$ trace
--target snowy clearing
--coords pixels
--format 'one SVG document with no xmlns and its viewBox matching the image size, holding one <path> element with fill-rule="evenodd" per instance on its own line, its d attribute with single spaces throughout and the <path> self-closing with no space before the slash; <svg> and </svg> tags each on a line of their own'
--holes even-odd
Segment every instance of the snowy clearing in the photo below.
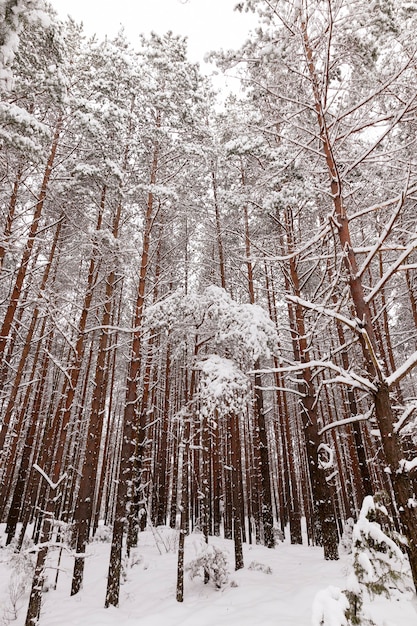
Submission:
<svg viewBox="0 0 417 626">
<path fill-rule="evenodd" d="M 259 545 L 244 545 L 245 569 L 233 572 L 233 541 L 210 537 L 210 542 L 227 552 L 230 569 L 229 584 L 220 591 L 210 584 L 205 585 L 201 577 L 192 580 L 186 575 L 184 604 L 178 604 L 175 599 L 176 567 L 176 552 L 166 553 L 160 543 L 161 555 L 152 532 L 140 533 L 140 543 L 132 557 L 134 564 L 127 572 L 126 580 L 122 586 L 120 608 L 104 609 L 104 603 L 110 543 L 96 542 L 89 545 L 84 589 L 76 596 L 70 597 L 72 557 L 63 552 L 57 589 L 45 593 L 40 622 L 40 626 L 175 626 L 229 626 L 234 624 L 241 626 L 310 626 L 315 595 L 330 585 L 344 588 L 349 567 L 349 557 L 345 555 L 337 562 L 324 561 L 322 549 L 317 547 L 295 546 L 284 543 L 271 550 Z M 398 595 L 389 601 L 383 598 L 376 599 L 370 608 L 373 618 L 379 626 L 412 626 L 417 624 L 417 601 L 412 593 Z M 5 625 L 24 626 L 29 587 L 17 601 L 18 618 L 11 621 L 11 596 L 9 588 L 13 571 L 8 562 L 11 552 L 4 547 L 0 552 L 0 624 Z M 202 535 L 192 534 L 186 540 L 186 563 L 194 559 L 201 547 Z M 49 583 L 53 584 L 58 556 L 57 550 L 50 560 Z M 163 528 L 163 537 L 172 542 L 173 530 Z M 264 573 L 267 566 L 271 567 L 272 573 Z"/>
</svg>

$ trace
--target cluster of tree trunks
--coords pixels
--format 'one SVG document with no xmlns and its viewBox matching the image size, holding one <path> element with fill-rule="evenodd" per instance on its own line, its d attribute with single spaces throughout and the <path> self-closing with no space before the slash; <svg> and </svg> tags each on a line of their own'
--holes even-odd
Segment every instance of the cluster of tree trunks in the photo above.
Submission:
<svg viewBox="0 0 417 626">
<path fill-rule="evenodd" d="M 11 122 L 5 126 L 1 161 L 0 328 L 0 522 L 6 523 L 7 542 L 20 550 L 28 533 L 39 544 L 26 625 L 38 623 L 49 547 L 69 530 L 75 557 L 71 594 L 82 589 L 87 547 L 102 523 L 112 532 L 106 606 L 118 606 L 123 558 L 131 554 L 145 525 L 168 525 L 178 530 L 177 601 L 184 600 L 185 535 L 197 529 L 205 538 L 222 533 L 234 541 L 236 570 L 244 567 L 242 542 L 260 542 L 272 549 L 288 525 L 291 543 L 302 543 L 302 517 L 309 543 L 323 546 L 325 559 L 338 559 L 338 542 L 346 519 L 357 516 L 365 495 L 381 493 L 397 528 L 405 535 L 413 579 L 417 583 L 417 509 L 411 460 L 416 456 L 414 428 L 417 354 L 415 171 L 410 135 L 415 124 L 414 62 L 404 54 L 372 90 L 352 82 L 351 97 L 332 72 L 331 61 L 348 28 L 324 1 L 319 19 L 309 1 L 302 7 L 278 2 L 274 10 L 265 2 L 265 17 L 297 54 L 278 68 L 263 51 L 265 33 L 242 53 L 254 92 L 241 102 L 231 99 L 229 116 L 216 113 L 211 95 L 195 67 L 186 61 L 184 42 L 172 35 L 149 38 L 140 59 L 122 37 L 95 45 L 84 43 L 77 26 L 68 22 L 60 45 L 55 17 L 49 28 L 61 49 L 42 48 L 42 26 L 31 24 L 13 66 L 17 86 L 4 100 Z M 203 361 L 212 358 L 232 369 L 237 377 L 217 396 L 205 397 Z M 52 88 L 47 75 L 34 96 L 27 92 L 27 71 L 51 66 L 51 54 L 66 80 Z M 362 132 L 377 117 L 389 130 L 373 144 Z M 262 312 L 267 313 L 274 337 L 254 333 Z M 237 302 L 255 319 L 249 330 Z M 270 86 L 291 83 L 292 96 Z M 218 285 L 217 297 L 206 299 L 210 285 Z M 368 179 L 379 181 L 380 189 L 369 189 Z M 405 93 L 393 100 L 396 87 Z M 36 42 L 39 59 L 30 52 Z"/>
</svg>

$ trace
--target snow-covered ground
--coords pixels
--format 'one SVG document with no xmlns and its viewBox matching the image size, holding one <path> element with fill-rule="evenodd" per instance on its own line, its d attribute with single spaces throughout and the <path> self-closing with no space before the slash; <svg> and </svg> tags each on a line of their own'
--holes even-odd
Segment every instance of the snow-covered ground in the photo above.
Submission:
<svg viewBox="0 0 417 626">
<path fill-rule="evenodd" d="M 191 579 L 186 573 L 184 601 L 181 605 L 175 600 L 176 568 L 176 553 L 165 551 L 165 547 L 150 530 L 140 534 L 139 546 L 133 556 L 134 564 L 126 570 L 126 579 L 122 586 L 119 608 L 104 609 L 104 602 L 110 543 L 96 542 L 89 547 L 83 591 L 75 597 L 70 597 L 70 590 L 73 558 L 68 554 L 63 553 L 57 587 L 45 593 L 40 626 L 158 626 L 311 626 L 312 606 L 316 593 L 330 585 L 344 588 L 349 567 L 349 557 L 344 554 L 338 562 L 324 562 L 321 548 L 280 544 L 273 550 L 258 546 L 244 545 L 245 568 L 237 572 L 233 570 L 233 542 L 213 537 L 211 542 L 228 553 L 230 569 L 229 584 L 219 591 L 211 584 L 205 585 L 201 577 Z M 16 587 L 22 576 L 16 575 L 17 562 L 12 559 L 10 549 L 0 548 L 0 625 L 24 626 L 29 588 L 22 595 Z M 380 599 L 374 600 L 371 607 L 374 621 L 380 626 L 417 626 L 417 604 L 415 594 L 398 594 L 391 600 Z M 194 559 L 201 548 L 201 534 L 187 537 L 185 563 Z M 50 583 L 55 580 L 58 551 L 50 560 Z M 173 544 L 173 531 L 165 528 L 162 532 L 165 544 Z M 250 569 L 251 563 L 256 563 L 258 568 Z M 13 608 L 13 597 L 17 612 L 17 619 Z M 271 573 L 264 572 L 269 566 Z"/>
</svg>

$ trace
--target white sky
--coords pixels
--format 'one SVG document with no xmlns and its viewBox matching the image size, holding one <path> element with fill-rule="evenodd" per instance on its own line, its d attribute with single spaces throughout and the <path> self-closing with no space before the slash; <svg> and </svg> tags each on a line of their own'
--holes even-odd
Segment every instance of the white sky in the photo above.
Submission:
<svg viewBox="0 0 417 626">
<path fill-rule="evenodd" d="M 49 0 L 62 19 L 69 14 L 78 22 L 83 21 L 85 32 L 89 35 L 96 33 L 100 36 L 116 34 L 122 23 L 130 41 L 134 45 L 139 33 L 148 33 L 152 30 L 161 35 L 169 30 L 188 37 L 189 57 L 191 61 L 199 61 L 203 66 L 203 57 L 206 52 L 216 49 L 238 48 L 245 40 L 249 31 L 256 24 L 253 15 L 232 11 L 238 0 Z"/>
</svg>

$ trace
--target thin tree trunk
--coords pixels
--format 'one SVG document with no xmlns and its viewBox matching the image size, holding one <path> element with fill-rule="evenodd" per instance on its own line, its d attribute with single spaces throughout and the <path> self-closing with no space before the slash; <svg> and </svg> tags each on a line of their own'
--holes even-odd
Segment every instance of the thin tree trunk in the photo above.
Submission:
<svg viewBox="0 0 417 626">
<path fill-rule="evenodd" d="M 264 401 L 262 387 L 262 375 L 257 372 L 254 376 L 254 387 L 255 401 L 254 406 L 260 445 L 260 467 L 262 490 L 261 496 L 262 508 L 262 518 L 264 534 L 264 543 L 266 547 L 273 548 L 275 544 L 272 499 L 272 495 L 270 471 L 270 465 L 267 430 L 264 407 Z M 251 304 L 255 304 L 255 294 L 252 263 L 248 213 L 246 204 L 243 209 L 244 216 L 246 261 L 248 276 L 248 284 L 249 300 Z M 254 366 L 255 370 L 261 369 L 259 359 Z M 245 183 L 244 173 L 242 168 L 242 182 Z"/>
<path fill-rule="evenodd" d="M 109 341 L 109 333 L 108 328 L 111 323 L 113 302 L 116 278 L 116 272 L 112 269 L 106 281 L 104 308 L 101 322 L 102 328 L 100 336 L 95 370 L 93 394 L 91 402 L 91 408 L 86 441 L 85 458 L 82 470 L 82 476 L 74 518 L 76 537 L 76 552 L 84 555 L 79 558 L 75 557 L 71 591 L 71 595 L 77 594 L 82 585 L 85 560 L 84 556 L 89 537 L 93 513 L 94 499 L 101 441 L 103 430 L 106 394 L 108 379 L 108 374 L 106 370 L 106 360 Z M 119 203 L 114 217 L 112 231 L 113 237 L 117 240 L 121 214 L 121 204 Z"/>
<path fill-rule="evenodd" d="M 6 255 L 12 230 L 12 226 L 15 215 L 18 193 L 23 173 L 23 166 L 19 165 L 15 180 L 13 186 L 12 194 L 11 195 L 3 235 L 3 240 L 0 244 L 0 273 L 2 272 L 5 255 Z"/>
<path fill-rule="evenodd" d="M 323 546 L 325 559 L 330 560 L 338 559 L 338 534 L 333 505 L 330 489 L 325 479 L 324 471 L 320 468 L 318 452 L 320 441 L 318 426 L 316 395 L 313 382 L 311 369 L 305 368 L 302 372 L 302 381 L 298 385 L 301 396 L 300 407 L 303 426 L 311 485 L 316 516 L 316 537 Z M 293 347 L 295 360 L 304 363 L 309 363 L 310 357 L 302 306 L 296 303 L 294 312 L 290 303 L 288 303 L 290 323 L 293 330 Z M 284 272 L 287 292 L 292 286 L 293 294 L 300 296 L 300 285 L 295 257 L 291 256 L 289 261 L 290 269 L 290 280 Z M 293 252 L 294 244 L 292 214 L 291 209 L 286 210 L 286 223 L 289 253 Z"/>
<path fill-rule="evenodd" d="M 23 349 L 20 358 L 13 384 L 9 397 L 2 423 L 2 427 L 0 433 L 0 454 L 3 449 L 13 411 L 20 384 L 24 373 L 25 364 L 31 349 L 33 336 L 35 331 L 40 311 L 38 304 L 34 309 Z M 58 223 L 48 259 L 46 264 L 38 294 L 38 299 L 40 300 L 46 287 L 56 250 L 62 226 L 62 222 L 63 218 L 61 218 Z"/>
<path fill-rule="evenodd" d="M 123 419 L 123 435 L 120 466 L 117 487 L 114 523 L 105 603 L 105 607 L 118 606 L 119 600 L 122 551 L 123 538 L 126 515 L 129 524 L 132 512 L 131 507 L 131 499 L 132 495 L 129 491 L 129 485 L 133 478 L 134 468 L 136 464 L 135 455 L 135 444 L 138 435 L 137 427 L 138 386 L 140 370 L 141 348 L 142 343 L 141 332 L 145 299 L 145 291 L 150 251 L 151 234 L 154 217 L 154 195 L 151 191 L 148 196 L 145 218 L 138 288 L 133 325 L 135 329 L 132 342 L 130 364 L 127 378 L 125 407 Z M 154 150 L 151 168 L 150 185 L 155 186 L 158 166 L 159 147 L 156 142 Z M 156 122 L 157 129 L 161 124 L 161 115 L 158 111 Z"/>
<path fill-rule="evenodd" d="M 59 117 L 56 127 L 40 190 L 32 220 L 28 236 L 10 299 L 0 332 L 0 355 L 4 355 L 6 346 L 10 333 L 23 286 L 37 233 L 48 189 L 49 182 L 57 151 L 63 120 L 62 116 Z"/>
</svg>

